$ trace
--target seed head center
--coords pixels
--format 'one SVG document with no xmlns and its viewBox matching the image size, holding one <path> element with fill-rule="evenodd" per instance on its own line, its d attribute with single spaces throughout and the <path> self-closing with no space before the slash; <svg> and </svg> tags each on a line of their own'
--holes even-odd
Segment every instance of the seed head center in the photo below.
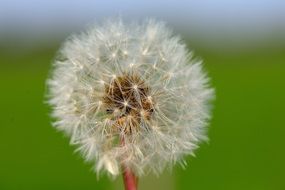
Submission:
<svg viewBox="0 0 285 190">
<path fill-rule="evenodd" d="M 125 74 L 114 78 L 107 84 L 105 84 L 105 92 L 103 98 L 103 102 L 105 106 L 107 114 L 110 114 L 111 118 L 115 120 L 125 121 L 127 122 L 123 124 L 129 125 L 136 126 L 143 120 L 150 120 L 152 114 L 154 110 L 154 104 L 152 99 L 150 99 L 150 90 L 149 86 L 145 83 L 143 79 L 137 75 L 131 74 Z"/>
</svg>

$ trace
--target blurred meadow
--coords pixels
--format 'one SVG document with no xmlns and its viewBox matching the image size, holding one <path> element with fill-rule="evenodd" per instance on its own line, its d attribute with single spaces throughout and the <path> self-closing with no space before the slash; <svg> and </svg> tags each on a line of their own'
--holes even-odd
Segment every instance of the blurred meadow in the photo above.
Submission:
<svg viewBox="0 0 285 190">
<path fill-rule="evenodd" d="M 198 19 L 182 20 L 194 28 L 187 30 L 174 15 L 159 13 L 154 16 L 169 23 L 176 33 L 180 33 L 189 48 L 194 50 L 196 57 L 204 59 L 204 67 L 211 78 L 211 84 L 216 90 L 216 98 L 213 109 L 213 115 L 208 132 L 210 141 L 202 144 L 196 152 L 196 157 L 187 157 L 188 165 L 184 170 L 178 165 L 171 171 L 166 171 L 161 177 L 149 176 L 140 179 L 139 189 L 159 189 L 170 190 L 187 189 L 204 190 L 208 189 L 227 190 L 285 190 L 285 184 L 285 116 L 285 32 L 284 13 L 275 11 L 280 9 L 276 3 L 277 9 L 268 10 L 264 8 L 272 4 L 268 1 L 261 1 L 269 4 L 261 4 L 266 11 L 259 14 L 262 15 L 271 13 L 276 15 L 254 27 L 252 33 L 236 31 L 226 25 L 213 24 L 205 28 L 211 16 L 204 18 L 204 25 L 198 25 Z M 70 34 L 82 29 L 95 18 L 99 20 L 107 16 L 111 17 L 112 10 L 117 10 L 116 14 L 120 14 L 128 20 L 133 15 L 138 19 L 153 16 L 156 5 L 151 9 L 146 9 L 152 5 L 147 1 L 146 6 L 137 14 L 119 4 L 120 9 L 116 9 L 116 4 L 111 8 L 106 8 L 105 3 L 97 3 L 96 8 L 99 12 L 82 17 L 78 16 L 75 26 L 69 18 L 66 27 L 60 28 L 55 17 L 39 16 L 57 23 L 53 30 L 44 31 L 37 23 L 33 25 L 35 29 L 33 33 L 25 27 L 25 18 L 12 25 L 13 18 L 0 13 L 0 155 L 0 190 L 50 189 L 59 190 L 67 189 L 71 190 L 82 189 L 123 189 L 121 177 L 115 180 L 110 179 L 105 175 L 98 177 L 92 170 L 92 165 L 85 163 L 79 154 L 74 152 L 74 147 L 69 146 L 69 139 L 52 127 L 49 115 L 50 109 L 44 102 L 46 90 L 45 82 L 51 69 L 51 63 L 63 40 Z M 7 2 L 0 2 L 11 11 L 21 10 L 21 8 L 15 8 Z M 76 9 L 77 16 L 82 14 L 88 5 Z M 195 14 L 185 11 L 181 16 L 195 18 Z M 267 17 L 251 17 L 252 11 L 248 17 L 257 22 Z M 172 4 L 177 7 L 190 5 L 181 3 L 178 5 L 167 1 L 170 8 Z M 64 14 L 58 14 L 63 22 L 66 18 Z M 215 31 L 212 36 L 204 30 Z M 54 11 L 59 9 L 54 1 Z M 252 6 L 256 4 L 243 4 L 240 6 Z M 218 11 L 218 8 L 212 10 L 209 6 L 206 10 Z M 221 6 L 221 11 L 229 8 Z M 235 18 L 234 22 L 239 23 L 239 19 Z M 13 14 L 6 10 L 7 15 Z M 131 1 L 126 1 L 130 7 Z M 22 11 L 28 12 L 28 7 Z M 258 33 L 259 26 L 262 31 Z M 264 24 L 270 25 L 265 28 Z M 144 4 L 140 2 L 137 6 Z"/>
</svg>

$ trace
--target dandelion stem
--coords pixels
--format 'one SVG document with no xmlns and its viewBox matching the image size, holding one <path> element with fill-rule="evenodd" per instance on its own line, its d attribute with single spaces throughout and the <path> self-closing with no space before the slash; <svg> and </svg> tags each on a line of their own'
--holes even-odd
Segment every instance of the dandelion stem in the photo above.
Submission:
<svg viewBox="0 0 285 190">
<path fill-rule="evenodd" d="M 138 179 L 130 168 L 129 169 L 126 165 L 122 164 L 123 177 L 125 190 L 137 190 L 138 183 Z M 125 146 L 125 142 L 124 137 L 120 137 L 120 140 L 121 146 Z"/>
<path fill-rule="evenodd" d="M 137 190 L 138 179 L 134 174 L 129 168 L 123 167 L 123 178 L 124 182 L 125 190 Z"/>
</svg>

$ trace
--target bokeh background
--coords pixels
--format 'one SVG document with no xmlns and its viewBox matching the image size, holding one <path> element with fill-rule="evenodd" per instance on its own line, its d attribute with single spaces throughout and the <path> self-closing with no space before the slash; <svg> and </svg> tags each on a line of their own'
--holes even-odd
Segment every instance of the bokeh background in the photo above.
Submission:
<svg viewBox="0 0 285 190">
<path fill-rule="evenodd" d="M 76 33 L 92 23 L 100 22 L 105 18 L 120 17 L 127 21 L 154 18 L 165 21 L 176 33 L 180 34 L 190 48 L 201 58 L 216 90 L 216 98 L 213 111 L 213 118 L 209 127 L 209 143 L 203 143 L 196 153 L 196 157 L 187 157 L 188 165 L 184 170 L 178 166 L 159 177 L 149 176 L 140 179 L 140 189 L 171 190 L 177 189 L 214 190 L 285 190 L 285 184 L 285 44 L 285 2 L 280 0 L 235 0 L 231 1 L 221 0 L 188 1 L 148 0 L 141 1 L 123 0 L 119 1 L 57 0 L 0 0 L 0 190 L 49 189 L 59 190 L 96 189 L 123 189 L 121 178 L 111 180 L 105 176 L 99 178 L 92 172 L 91 165 L 85 163 L 78 153 L 73 153 L 74 147 L 69 146 L 69 140 L 51 126 L 49 115 L 50 108 L 43 102 L 46 89 L 45 82 L 51 67 L 51 63 L 62 41 L 71 33 Z"/>
</svg>

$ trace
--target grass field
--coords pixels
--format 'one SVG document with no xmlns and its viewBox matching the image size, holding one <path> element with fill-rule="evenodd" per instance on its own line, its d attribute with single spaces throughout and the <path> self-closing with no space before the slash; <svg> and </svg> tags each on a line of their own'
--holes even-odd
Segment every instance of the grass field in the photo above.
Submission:
<svg viewBox="0 0 285 190">
<path fill-rule="evenodd" d="M 212 79 L 212 84 L 216 90 L 216 100 L 214 104 L 213 117 L 209 130 L 210 142 L 202 144 L 200 149 L 196 153 L 196 158 L 187 158 L 189 166 L 184 170 L 177 166 L 172 173 L 160 179 L 161 189 L 230 190 L 285 190 L 285 148 L 285 52 L 281 49 L 269 52 L 265 51 L 239 54 L 216 54 L 201 50 L 196 53 L 205 60 L 205 69 Z M 78 189 L 91 190 L 98 189 L 122 189 L 121 181 L 115 181 L 116 186 L 106 177 L 101 177 L 99 181 L 96 176 L 91 170 L 91 165 L 84 163 L 80 156 L 73 153 L 74 147 L 69 146 L 68 139 L 51 127 L 48 107 L 44 104 L 45 82 L 49 71 L 50 65 L 57 48 L 50 48 L 18 54 L 1 51 L 0 56 L 0 161 L 0 190 L 25 189 L 47 189 L 60 190 L 67 189 L 72 190 Z M 150 179 L 141 179 L 141 190 L 148 184 Z"/>
</svg>

